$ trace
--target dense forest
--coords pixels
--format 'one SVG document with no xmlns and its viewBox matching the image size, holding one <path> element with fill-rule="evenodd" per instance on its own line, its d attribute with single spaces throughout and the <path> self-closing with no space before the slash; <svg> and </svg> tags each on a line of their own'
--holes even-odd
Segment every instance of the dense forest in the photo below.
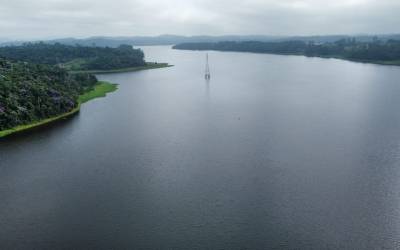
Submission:
<svg viewBox="0 0 400 250">
<path fill-rule="evenodd" d="M 40 64 L 58 65 L 69 70 L 109 70 L 134 67 L 143 66 L 145 65 L 144 54 L 140 49 L 135 49 L 129 45 L 121 45 L 117 48 L 101 47 L 88 47 L 63 45 L 58 43 L 54 44 L 48 44 L 41 42 L 39 43 L 29 43 L 19 46 L 14 46 L 0 47 L 0 57 L 14 61 L 19 61 Z"/>
<path fill-rule="evenodd" d="M 79 95 L 93 88 L 97 81 L 95 76 L 88 74 L 69 74 L 66 70 L 56 66 L 23 62 L 13 62 L 0 58 L 0 131 L 14 127 L 18 125 L 27 124 L 64 113 L 71 111 L 78 105 L 77 101 Z"/>
<path fill-rule="evenodd" d="M 210 50 L 227 51 L 250 52 L 260 53 L 283 54 L 288 54 L 312 56 L 325 57 L 334 57 L 357 61 L 374 62 L 379 63 L 396 64 L 400 65 L 400 40 L 392 40 L 382 41 L 375 39 L 371 42 L 360 42 L 353 38 L 349 38 L 347 39 L 342 39 L 335 42 L 325 43 L 319 43 L 299 41 L 269 42 L 248 41 L 244 42 L 229 42 L 207 43 L 189 43 L 179 44 L 173 47 L 174 49 L 195 50 Z"/>
</svg>

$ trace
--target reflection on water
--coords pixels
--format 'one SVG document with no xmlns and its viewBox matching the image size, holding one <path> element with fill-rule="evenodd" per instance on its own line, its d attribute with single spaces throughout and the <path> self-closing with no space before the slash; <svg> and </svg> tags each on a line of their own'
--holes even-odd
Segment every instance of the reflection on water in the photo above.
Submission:
<svg viewBox="0 0 400 250">
<path fill-rule="evenodd" d="M 119 91 L 84 105 L 79 116 L 51 128 L 0 141 L 0 249 L 7 249 L 222 249 L 365 249 L 399 249 L 400 201 L 399 187 L 400 103 L 399 68 L 355 63 L 340 60 L 286 56 L 209 52 L 212 63 L 212 80 L 204 80 L 204 52 L 177 51 L 164 47 L 144 47 L 148 61 L 170 62 L 175 67 L 146 71 L 98 76 L 103 80 L 120 83 Z"/>
<path fill-rule="evenodd" d="M 206 94 L 209 99 L 210 96 L 210 83 L 211 79 L 210 78 L 206 78 L 208 79 L 205 79 L 205 84 Z"/>
</svg>

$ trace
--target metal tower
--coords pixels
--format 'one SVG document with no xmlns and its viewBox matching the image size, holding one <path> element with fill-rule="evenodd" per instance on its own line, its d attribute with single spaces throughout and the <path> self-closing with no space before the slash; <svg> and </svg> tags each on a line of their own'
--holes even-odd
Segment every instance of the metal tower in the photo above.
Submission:
<svg viewBox="0 0 400 250">
<path fill-rule="evenodd" d="M 209 80 L 211 76 L 210 74 L 209 63 L 208 56 L 208 52 L 206 55 L 206 64 L 205 75 L 205 79 Z"/>
</svg>

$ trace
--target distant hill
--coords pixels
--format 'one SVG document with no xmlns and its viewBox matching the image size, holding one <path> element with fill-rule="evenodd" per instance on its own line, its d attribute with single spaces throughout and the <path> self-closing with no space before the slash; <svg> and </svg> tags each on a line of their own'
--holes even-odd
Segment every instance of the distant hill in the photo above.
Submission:
<svg viewBox="0 0 400 250">
<path fill-rule="evenodd" d="M 117 47 L 122 44 L 130 44 L 135 46 L 152 45 L 174 45 L 179 43 L 196 42 L 216 42 L 229 40 L 230 41 L 240 41 L 251 40 L 270 41 L 276 39 L 280 39 L 284 37 L 264 36 L 196 36 L 187 36 L 165 35 L 159 36 L 144 36 L 122 37 L 91 37 L 82 39 L 72 38 L 66 38 L 47 40 L 43 40 L 43 42 L 51 44 L 58 43 L 69 45 L 94 46 L 99 47 Z M 38 40 L 36 41 L 9 41 L 1 43 L 0 42 L 0 46 L 21 45 L 27 42 L 39 42 Z"/>
<path fill-rule="evenodd" d="M 254 35 L 248 35 L 244 36 L 238 35 L 216 36 L 182 36 L 172 35 L 150 36 L 115 37 L 91 37 L 82 39 L 72 38 L 67 38 L 48 40 L 43 41 L 46 43 L 52 44 L 59 43 L 67 45 L 76 45 L 98 47 L 117 47 L 122 44 L 128 44 L 137 46 L 150 45 L 172 45 L 184 43 L 220 42 L 225 41 L 234 41 L 238 42 L 245 41 L 275 42 L 290 41 L 302 41 L 307 42 L 312 41 L 315 43 L 321 43 L 334 42 L 343 39 L 351 38 L 355 37 L 357 41 L 366 42 L 372 42 L 375 36 L 380 40 L 386 41 L 391 39 L 396 40 L 400 40 L 400 34 L 391 34 L 387 35 L 357 35 L 353 36 L 347 35 L 308 36 L 276 36 Z M 0 40 L 0 46 L 15 45 L 21 45 L 29 41 L 9 41 L 1 43 Z M 34 43 L 39 41 L 30 41 Z"/>
</svg>

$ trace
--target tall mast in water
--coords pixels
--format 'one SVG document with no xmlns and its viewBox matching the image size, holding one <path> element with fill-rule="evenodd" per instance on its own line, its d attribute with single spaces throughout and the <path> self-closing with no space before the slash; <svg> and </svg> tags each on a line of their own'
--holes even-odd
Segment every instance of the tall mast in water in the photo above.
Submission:
<svg viewBox="0 0 400 250">
<path fill-rule="evenodd" d="M 209 67 L 208 52 L 206 55 L 206 64 L 205 75 L 205 79 L 210 79 L 210 71 Z"/>
</svg>

